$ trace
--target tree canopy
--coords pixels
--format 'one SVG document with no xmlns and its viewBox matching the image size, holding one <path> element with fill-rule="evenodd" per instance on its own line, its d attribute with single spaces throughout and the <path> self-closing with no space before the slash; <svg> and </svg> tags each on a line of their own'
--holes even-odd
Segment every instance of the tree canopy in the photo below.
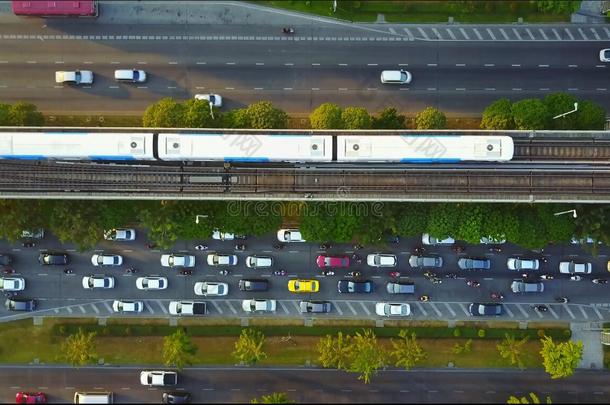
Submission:
<svg viewBox="0 0 610 405">
<path fill-rule="evenodd" d="M 8 120 L 10 125 L 17 126 L 42 126 L 44 123 L 44 117 L 42 113 L 37 110 L 37 106 L 31 103 L 19 102 L 9 107 L 8 112 Z M 2 114 L 0 108 L 0 119 L 2 119 Z"/>
<path fill-rule="evenodd" d="M 415 333 L 410 333 L 404 329 L 399 332 L 400 339 L 391 339 L 392 348 L 390 354 L 394 360 L 395 367 L 401 367 L 407 370 L 409 370 L 415 366 L 419 362 L 426 358 L 426 353 L 420 344 L 417 342 Z"/>
<path fill-rule="evenodd" d="M 512 110 L 512 104 L 510 100 L 506 98 L 502 98 L 495 101 L 487 107 L 485 109 L 482 115 L 482 120 L 480 126 L 482 129 L 497 130 L 511 130 L 515 128 Z"/>
<path fill-rule="evenodd" d="M 550 119 L 548 110 L 545 104 L 540 99 L 524 99 L 513 104 L 512 107 L 513 118 L 515 123 L 515 128 L 519 130 L 537 130 L 548 129 Z"/>
<path fill-rule="evenodd" d="M 172 128 L 181 127 L 184 120 L 183 118 L 184 114 L 184 106 L 173 99 L 168 97 L 169 98 L 164 98 L 155 103 L 150 105 L 144 112 L 142 120 L 144 127 L 165 127 Z"/>
<path fill-rule="evenodd" d="M 433 107 L 428 107 L 416 115 L 415 120 L 416 125 L 416 129 L 444 129 L 446 126 L 446 118 L 444 113 Z"/>
<path fill-rule="evenodd" d="M 371 123 L 371 118 L 368 112 L 365 108 L 361 107 L 346 107 L 342 112 L 341 117 L 343 124 L 343 128 L 348 129 L 370 129 L 372 124 Z"/>
<path fill-rule="evenodd" d="M 179 370 L 183 369 L 185 365 L 191 365 L 193 356 L 197 353 L 197 347 L 192 342 L 189 336 L 185 332 L 183 328 L 179 328 L 172 334 L 164 337 L 163 352 L 164 364 L 169 367 L 170 366 L 175 367 Z"/>
<path fill-rule="evenodd" d="M 582 357 L 583 351 L 583 341 L 574 342 L 570 341 L 555 343 L 551 337 L 546 336 L 541 339 L 542 347 L 540 353 L 543 359 L 543 364 L 546 372 L 549 373 L 552 379 L 564 378 L 572 375 Z"/>
<path fill-rule="evenodd" d="M 244 328 L 235 344 L 235 349 L 233 353 L 234 358 L 244 364 L 253 365 L 267 357 L 266 354 L 263 350 L 265 341 L 265 336 L 261 331 L 249 328 Z"/>
<path fill-rule="evenodd" d="M 86 332 L 80 327 L 77 332 L 67 337 L 61 345 L 61 352 L 69 364 L 73 366 L 82 366 L 93 363 L 97 360 L 96 345 L 95 340 L 96 332 Z"/>
<path fill-rule="evenodd" d="M 343 129 L 342 109 L 337 104 L 329 103 L 324 103 L 317 107 L 309 116 L 310 122 L 312 129 Z"/>
<path fill-rule="evenodd" d="M 398 115 L 396 108 L 392 107 L 386 107 L 376 116 L 372 117 L 372 129 L 405 129 L 405 115 Z"/>
</svg>

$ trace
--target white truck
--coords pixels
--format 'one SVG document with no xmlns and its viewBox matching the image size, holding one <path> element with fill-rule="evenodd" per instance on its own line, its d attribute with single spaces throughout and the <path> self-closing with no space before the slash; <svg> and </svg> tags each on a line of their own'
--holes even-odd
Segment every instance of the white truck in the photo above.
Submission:
<svg viewBox="0 0 610 405">
<path fill-rule="evenodd" d="M 155 386 L 172 386 L 177 385 L 177 373 L 172 371 L 142 371 L 140 374 L 140 381 L 142 385 Z"/>
<path fill-rule="evenodd" d="M 207 314 L 207 306 L 205 302 L 197 301 L 171 301 L 169 305 L 169 312 L 171 315 L 186 316 L 201 316 Z"/>
</svg>

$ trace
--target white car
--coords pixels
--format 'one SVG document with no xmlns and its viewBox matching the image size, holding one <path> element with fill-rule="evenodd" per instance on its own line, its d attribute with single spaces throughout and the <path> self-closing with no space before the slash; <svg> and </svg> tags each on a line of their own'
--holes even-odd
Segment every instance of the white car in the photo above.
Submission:
<svg viewBox="0 0 610 405">
<path fill-rule="evenodd" d="M 249 268 L 267 268 L 272 266 L 273 265 L 273 261 L 272 257 L 264 256 L 248 256 L 246 259 L 246 266 Z"/>
<path fill-rule="evenodd" d="M 599 58 L 601 62 L 610 62 L 610 48 L 605 48 L 607 49 L 602 49 L 599 54 Z"/>
<path fill-rule="evenodd" d="M 524 270 L 539 270 L 539 259 L 533 259 L 511 258 L 507 258 L 507 266 L 509 270 L 515 270 L 519 271 Z"/>
<path fill-rule="evenodd" d="M 374 267 L 396 267 L 397 263 L 397 259 L 396 255 L 388 254 L 375 253 L 367 255 L 367 265 Z"/>
<path fill-rule="evenodd" d="M 98 288 L 105 289 L 110 289 L 114 288 L 115 284 L 115 280 L 113 276 L 97 275 L 93 275 L 89 276 L 82 277 L 82 285 L 84 289 L 94 289 Z"/>
<path fill-rule="evenodd" d="M 382 83 L 387 84 L 409 84 L 412 80 L 412 76 L 409 71 L 401 70 L 386 70 L 382 72 L 380 77 Z"/>
<path fill-rule="evenodd" d="M 456 242 L 455 241 L 452 237 L 448 237 L 444 239 L 441 239 L 431 236 L 427 233 L 423 233 L 425 234 L 422 234 L 422 243 L 425 245 L 436 245 L 453 244 Z"/>
<path fill-rule="evenodd" d="M 92 264 L 95 266 L 118 266 L 122 265 L 123 261 L 123 257 L 119 255 L 101 254 L 94 254 L 91 259 Z"/>
<path fill-rule="evenodd" d="M 74 71 L 55 71 L 55 79 L 56 83 L 81 84 L 93 84 L 93 72 L 86 70 L 80 71 L 79 69 Z"/>
<path fill-rule="evenodd" d="M 104 231 L 104 239 L 112 241 L 132 241 L 136 239 L 136 233 L 135 229 L 127 228 L 118 228 L 114 229 Z"/>
<path fill-rule="evenodd" d="M 184 316 L 188 316 L 207 315 L 207 305 L 205 302 L 197 301 L 171 301 L 169 305 L 169 312 L 171 315 Z"/>
<path fill-rule="evenodd" d="M 257 312 L 261 311 L 266 312 L 272 312 L 276 310 L 276 300 L 270 299 L 252 299 L 248 300 L 242 300 L 242 309 L 247 312 Z"/>
<path fill-rule="evenodd" d="M 138 313 L 142 312 L 145 304 L 141 301 L 119 300 L 115 300 L 112 305 L 114 312 L 129 313 Z"/>
<path fill-rule="evenodd" d="M 305 242 L 305 241 L 302 237 L 301 232 L 297 229 L 280 229 L 277 233 L 277 239 L 281 242 L 286 242 L 284 243 L 293 242 Z"/>
<path fill-rule="evenodd" d="M 229 287 L 227 283 L 221 282 L 196 282 L 194 286 L 194 291 L 195 295 L 210 296 L 224 296 L 228 294 Z"/>
<path fill-rule="evenodd" d="M 195 256 L 193 255 L 169 254 L 165 254 L 161 256 L 160 262 L 162 266 L 167 267 L 195 267 Z"/>
<path fill-rule="evenodd" d="M 382 316 L 409 316 L 411 312 L 409 304 L 405 303 L 389 303 L 379 302 L 375 304 L 376 314 Z"/>
<path fill-rule="evenodd" d="M 142 371 L 140 374 L 140 381 L 142 385 L 155 386 L 172 386 L 177 385 L 177 373 L 172 371 Z"/>
<path fill-rule="evenodd" d="M 141 70 L 129 69 L 114 70 L 114 76 L 115 80 L 120 81 L 136 83 L 143 83 L 147 80 L 147 76 L 145 71 Z"/>
<path fill-rule="evenodd" d="M 194 97 L 195 99 L 205 101 L 212 104 L 213 107 L 217 107 L 218 108 L 222 107 L 223 101 L 222 97 L 220 95 L 216 94 L 196 94 Z"/>
<path fill-rule="evenodd" d="M 592 263 L 586 262 L 577 262 L 573 260 L 571 261 L 565 261 L 559 263 L 559 270 L 561 274 L 592 274 Z"/>
<path fill-rule="evenodd" d="M 232 233 L 223 232 L 218 229 L 214 229 L 212 235 L 212 239 L 217 240 L 226 241 L 224 240 L 230 241 L 234 240 L 236 236 Z"/>
<path fill-rule="evenodd" d="M 483 244 L 502 244 L 506 243 L 506 239 L 503 235 L 500 239 L 496 239 L 491 236 L 486 236 L 488 237 L 481 237 L 480 239 L 480 243 Z"/>
<path fill-rule="evenodd" d="M 236 255 L 213 253 L 215 254 L 207 254 L 207 264 L 210 266 L 230 266 L 237 265 L 238 259 Z"/>
<path fill-rule="evenodd" d="M 148 276 L 144 277 L 138 277 L 136 281 L 136 285 L 137 289 L 142 290 L 162 290 L 166 289 L 168 285 L 168 281 L 166 277 L 154 276 Z"/>
<path fill-rule="evenodd" d="M 0 291 L 23 291 L 25 288 L 25 282 L 24 278 L 12 277 L 2 277 L 0 280 Z"/>
</svg>

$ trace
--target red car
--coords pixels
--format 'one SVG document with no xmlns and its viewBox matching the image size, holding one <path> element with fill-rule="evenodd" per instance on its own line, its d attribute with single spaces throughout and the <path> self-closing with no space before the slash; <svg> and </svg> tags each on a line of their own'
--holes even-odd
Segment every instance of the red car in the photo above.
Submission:
<svg viewBox="0 0 610 405">
<path fill-rule="evenodd" d="M 21 404 L 29 404 L 42 403 L 46 403 L 46 396 L 43 392 L 33 393 L 18 392 L 16 395 L 16 403 Z"/>
<path fill-rule="evenodd" d="M 316 260 L 318 267 L 322 268 L 333 267 L 349 267 L 349 256 L 331 256 L 319 255 Z"/>
</svg>

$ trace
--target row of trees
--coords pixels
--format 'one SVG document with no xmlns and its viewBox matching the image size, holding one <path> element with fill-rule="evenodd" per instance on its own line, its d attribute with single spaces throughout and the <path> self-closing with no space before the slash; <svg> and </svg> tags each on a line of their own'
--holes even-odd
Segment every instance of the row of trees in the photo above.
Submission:
<svg viewBox="0 0 610 405">
<path fill-rule="evenodd" d="M 19 238 L 22 230 L 41 228 L 49 230 L 63 242 L 75 242 L 80 250 L 89 250 L 101 241 L 104 229 L 131 225 L 147 228 L 149 241 L 167 250 L 178 240 L 209 239 L 214 228 L 236 233 L 256 236 L 270 233 L 280 228 L 285 215 L 300 222 L 299 228 L 308 241 L 356 242 L 381 245 L 389 234 L 411 237 L 427 232 L 438 237 L 449 236 L 475 244 L 483 237 L 503 238 L 527 248 L 541 248 L 552 242 L 565 243 L 573 236 L 589 236 L 610 245 L 610 205 L 513 204 L 460 203 L 376 203 L 354 202 L 307 202 L 297 203 L 238 201 L 113 201 L 65 200 L 0 200 L 0 237 L 14 241 Z M 555 216 L 554 213 L 573 208 L 579 210 L 576 220 L 568 215 Z M 199 214 L 199 222 L 194 221 Z"/>
<path fill-rule="evenodd" d="M 505 98 L 497 100 L 491 104 L 484 110 L 481 123 L 481 129 L 498 130 L 510 130 L 514 129 L 523 130 L 603 130 L 605 126 L 605 120 L 606 112 L 600 104 L 585 100 L 580 100 L 568 93 L 551 93 L 543 99 L 525 99 L 514 103 Z M 574 109 L 574 103 L 578 103 L 577 111 L 556 119 L 552 118 Z"/>
<path fill-rule="evenodd" d="M 19 102 L 11 105 L 0 103 L 0 126 L 42 126 L 44 123 L 44 117 L 42 113 L 38 111 L 36 106 L 34 104 L 22 102 Z"/>
</svg>

